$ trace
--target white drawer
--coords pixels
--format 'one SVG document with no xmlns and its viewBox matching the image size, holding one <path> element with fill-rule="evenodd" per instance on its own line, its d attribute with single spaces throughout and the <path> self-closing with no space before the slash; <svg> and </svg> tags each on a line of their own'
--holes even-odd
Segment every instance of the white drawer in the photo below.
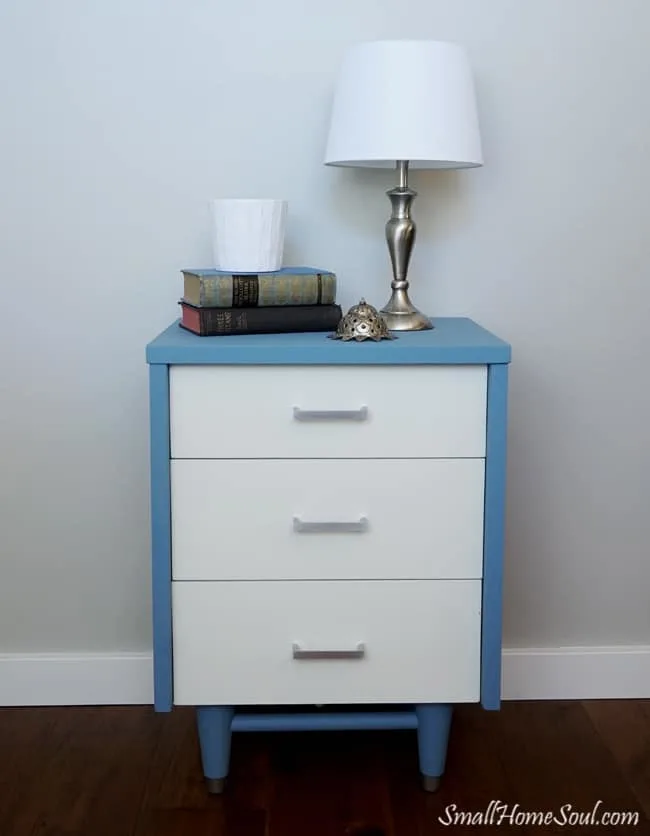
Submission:
<svg viewBox="0 0 650 836">
<path fill-rule="evenodd" d="M 481 457 L 485 455 L 486 401 L 486 366 L 311 367 L 301 366 L 276 367 L 271 374 L 265 366 L 214 366 L 172 366 L 170 370 L 170 408 L 171 454 L 173 458 L 433 457 Z"/>
<path fill-rule="evenodd" d="M 479 700 L 480 687 L 481 581 L 439 581 L 203 582 L 173 582 L 174 702 L 180 705 L 204 705 L 462 702 Z M 315 653 L 317 658 L 293 658 L 305 654 Z"/>
<path fill-rule="evenodd" d="M 264 579 L 339 579 L 478 578 L 482 577 L 484 488 L 484 459 L 238 460 L 172 460 L 171 466 L 173 578 L 177 580 Z"/>
</svg>

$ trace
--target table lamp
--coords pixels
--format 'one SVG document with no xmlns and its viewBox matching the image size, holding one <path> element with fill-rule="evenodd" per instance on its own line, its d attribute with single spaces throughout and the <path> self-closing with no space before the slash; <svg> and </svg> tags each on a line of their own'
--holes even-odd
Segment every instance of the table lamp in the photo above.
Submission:
<svg viewBox="0 0 650 836">
<path fill-rule="evenodd" d="M 483 161 L 473 78 L 467 55 L 462 47 L 452 43 L 423 40 L 388 40 L 356 44 L 345 56 L 335 90 L 325 157 L 325 165 L 357 167 L 396 168 L 400 184 L 387 192 L 393 211 L 385 229 L 393 274 L 391 298 L 380 312 L 390 331 L 423 330 L 433 328 L 432 321 L 414 306 L 409 297 L 408 267 L 415 239 L 416 227 L 411 215 L 411 205 L 417 194 L 408 184 L 408 169 L 458 169 L 481 166 Z"/>
</svg>

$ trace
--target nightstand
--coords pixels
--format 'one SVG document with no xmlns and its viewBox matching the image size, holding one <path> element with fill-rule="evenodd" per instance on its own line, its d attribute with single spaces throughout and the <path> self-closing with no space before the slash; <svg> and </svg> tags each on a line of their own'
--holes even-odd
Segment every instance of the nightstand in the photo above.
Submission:
<svg viewBox="0 0 650 836">
<path fill-rule="evenodd" d="M 197 337 L 174 323 L 146 346 L 150 385 L 151 484 L 155 710 L 164 712 L 181 705 L 196 707 L 203 767 L 210 791 L 220 792 L 228 772 L 232 732 L 410 728 L 417 731 L 420 769 L 425 789 L 434 790 L 444 772 L 453 705 L 476 702 L 493 711 L 500 705 L 502 580 L 509 345 L 467 318 L 440 318 L 429 331 L 400 333 L 395 341 L 344 343 L 321 333 Z"/>
</svg>

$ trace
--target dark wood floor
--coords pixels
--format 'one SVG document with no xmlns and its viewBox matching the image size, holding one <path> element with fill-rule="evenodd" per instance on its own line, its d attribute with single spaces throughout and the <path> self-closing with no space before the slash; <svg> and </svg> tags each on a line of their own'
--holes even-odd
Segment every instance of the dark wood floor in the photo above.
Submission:
<svg viewBox="0 0 650 836">
<path fill-rule="evenodd" d="M 0 836 L 389 836 L 419 836 L 441 832 L 478 833 L 650 833 L 650 702 L 631 702 L 507 703 L 499 713 L 487 713 L 476 707 L 461 707 L 454 716 L 445 781 L 437 795 L 427 795 L 419 789 L 415 732 L 259 735 L 240 733 L 234 737 L 230 785 L 223 798 L 208 797 L 203 786 L 193 713 L 179 708 L 169 715 L 155 715 L 150 707 L 0 709 Z M 455 813 L 487 817 L 490 802 L 507 804 L 506 813 L 553 813 L 559 821 L 541 826 L 442 825 Z M 599 803 L 598 814 L 636 812 L 640 822 L 635 826 L 562 825 L 563 805 L 571 805 L 571 812 L 587 816 Z"/>
</svg>

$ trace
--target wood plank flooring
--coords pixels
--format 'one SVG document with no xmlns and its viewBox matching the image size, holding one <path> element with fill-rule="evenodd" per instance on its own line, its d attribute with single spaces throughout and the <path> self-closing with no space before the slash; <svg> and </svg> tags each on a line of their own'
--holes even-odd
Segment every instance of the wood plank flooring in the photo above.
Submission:
<svg viewBox="0 0 650 836">
<path fill-rule="evenodd" d="M 436 833 L 650 833 L 650 701 L 505 703 L 500 713 L 483 712 L 478 706 L 461 707 L 455 711 L 445 778 L 438 794 L 426 795 L 419 787 L 415 732 L 236 734 L 233 741 L 231 779 L 224 797 L 211 797 L 204 790 L 193 712 L 183 709 L 157 716 L 150 707 L 0 709 L 0 836 L 425 836 Z M 597 813 L 637 814 L 637 825 L 565 824 L 570 813 L 587 816 L 597 807 Z M 545 824 L 496 822 L 500 814 L 520 816 L 537 812 L 558 818 Z M 493 812 L 493 826 L 484 824 L 492 805 L 509 805 Z"/>
</svg>

